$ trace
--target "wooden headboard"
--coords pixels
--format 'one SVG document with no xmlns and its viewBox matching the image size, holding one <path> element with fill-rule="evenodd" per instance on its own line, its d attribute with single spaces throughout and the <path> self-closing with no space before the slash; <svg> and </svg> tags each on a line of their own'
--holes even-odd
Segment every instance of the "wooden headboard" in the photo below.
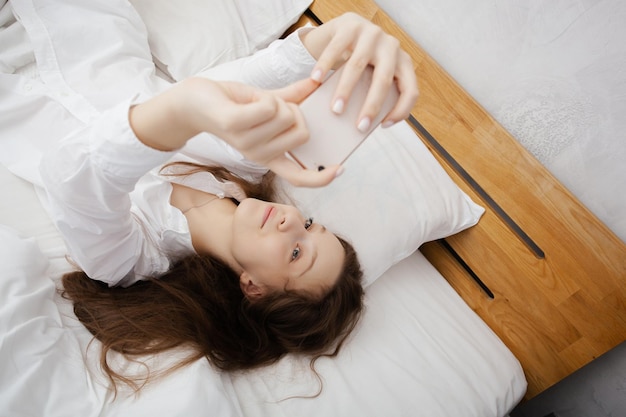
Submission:
<svg viewBox="0 0 626 417">
<path fill-rule="evenodd" d="M 323 22 L 348 11 L 355 12 L 379 25 L 400 39 L 404 48 L 413 58 L 420 88 L 420 98 L 409 119 L 422 139 L 460 187 L 488 210 L 477 226 L 442 241 L 425 244 L 420 249 L 471 307 L 494 331 L 520 360 L 529 383 L 526 399 L 534 396 L 626 339 L 626 245 L 592 214 L 413 41 L 371 0 L 315 0 L 299 24 L 312 20 Z"/>
</svg>

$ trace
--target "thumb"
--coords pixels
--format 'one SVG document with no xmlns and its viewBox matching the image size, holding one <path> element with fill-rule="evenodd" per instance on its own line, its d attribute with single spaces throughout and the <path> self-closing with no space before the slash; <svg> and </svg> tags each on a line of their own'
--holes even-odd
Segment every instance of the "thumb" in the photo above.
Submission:
<svg viewBox="0 0 626 417">
<path fill-rule="evenodd" d="M 221 81 L 217 85 L 224 93 L 228 97 L 236 103 L 245 104 L 254 102 L 258 100 L 261 90 L 255 87 L 241 83 L 232 81 Z"/>
<path fill-rule="evenodd" d="M 327 185 L 343 172 L 343 168 L 339 165 L 329 167 L 321 171 L 304 169 L 295 162 L 284 155 L 274 159 L 267 164 L 268 168 L 280 177 L 286 180 L 293 185 L 299 187 L 319 187 Z"/>
<path fill-rule="evenodd" d="M 288 86 L 279 89 L 273 90 L 274 94 L 276 95 L 285 101 L 294 103 L 298 104 L 311 94 L 314 91 L 319 87 L 320 83 L 315 81 L 310 78 L 307 78 L 296 82 Z"/>
</svg>

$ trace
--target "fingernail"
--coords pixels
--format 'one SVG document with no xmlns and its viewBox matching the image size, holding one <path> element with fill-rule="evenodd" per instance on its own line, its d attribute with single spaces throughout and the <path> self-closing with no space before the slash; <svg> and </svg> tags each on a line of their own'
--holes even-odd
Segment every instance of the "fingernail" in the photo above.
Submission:
<svg viewBox="0 0 626 417">
<path fill-rule="evenodd" d="M 322 71 L 319 69 L 315 69 L 311 76 L 311 77 L 314 81 L 319 82 L 321 82 L 322 78 Z"/>
<path fill-rule="evenodd" d="M 370 125 L 371 122 L 369 117 L 365 117 L 361 119 L 357 127 L 357 128 L 360 132 L 364 133 L 369 129 Z"/>
<path fill-rule="evenodd" d="M 345 170 L 343 166 L 340 166 L 335 173 L 335 178 L 336 178 L 340 176 L 344 173 Z"/>
<path fill-rule="evenodd" d="M 332 109 L 333 112 L 337 114 L 341 114 L 343 112 L 344 106 L 344 100 L 340 98 L 334 102 Z"/>
<path fill-rule="evenodd" d="M 394 121 L 388 120 L 389 121 L 385 121 L 381 126 L 384 128 L 388 128 L 394 125 L 395 123 Z"/>
</svg>

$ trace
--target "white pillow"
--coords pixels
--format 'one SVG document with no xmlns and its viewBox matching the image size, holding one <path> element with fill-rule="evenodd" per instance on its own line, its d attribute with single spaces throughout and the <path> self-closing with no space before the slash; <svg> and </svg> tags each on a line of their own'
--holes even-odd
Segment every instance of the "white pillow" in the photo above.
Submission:
<svg viewBox="0 0 626 417">
<path fill-rule="evenodd" d="M 310 4 L 312 0 L 239 0 L 223 1 L 189 0 L 176 1 L 164 0 L 130 0 L 147 27 L 148 39 L 154 60 L 160 69 L 177 81 L 193 75 L 206 68 L 247 55 L 265 47 L 282 34 L 297 20 Z"/>
<path fill-rule="evenodd" d="M 315 189 L 294 187 L 281 180 L 281 188 L 304 213 L 353 244 L 359 256 L 364 272 L 364 285 L 369 285 L 393 265 L 410 255 L 424 243 L 451 235 L 476 224 L 485 210 L 473 202 L 452 180 L 412 129 L 405 121 L 387 129 L 377 128 L 345 163 L 345 172 L 327 187 Z"/>
</svg>

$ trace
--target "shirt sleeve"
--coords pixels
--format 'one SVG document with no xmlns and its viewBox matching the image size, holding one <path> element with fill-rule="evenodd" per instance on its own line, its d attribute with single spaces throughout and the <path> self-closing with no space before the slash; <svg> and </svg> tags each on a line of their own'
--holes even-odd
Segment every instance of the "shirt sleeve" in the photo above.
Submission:
<svg viewBox="0 0 626 417">
<path fill-rule="evenodd" d="M 201 72 L 196 75 L 216 80 L 226 80 L 237 81 L 265 89 L 273 89 L 283 87 L 296 81 L 309 77 L 316 63 L 315 59 L 304 46 L 300 38 L 300 33 L 313 29 L 309 27 L 303 27 L 290 34 L 287 38 L 275 41 L 266 48 L 259 51 L 250 56 L 216 66 Z"/>
<path fill-rule="evenodd" d="M 113 285 L 135 282 L 126 278 L 133 274 L 136 264 L 151 264 L 145 257 L 155 253 L 154 248 L 147 247 L 151 241 L 146 234 L 145 225 L 138 221 L 132 212 L 130 195 L 139 179 L 151 169 L 166 162 L 175 153 L 158 151 L 145 145 L 137 139 L 129 124 L 128 113 L 131 102 L 127 101 L 105 112 L 92 123 L 76 131 L 60 142 L 54 149 L 44 156 L 40 169 L 48 199 L 49 211 L 67 246 L 72 260 L 92 278 Z"/>
</svg>

